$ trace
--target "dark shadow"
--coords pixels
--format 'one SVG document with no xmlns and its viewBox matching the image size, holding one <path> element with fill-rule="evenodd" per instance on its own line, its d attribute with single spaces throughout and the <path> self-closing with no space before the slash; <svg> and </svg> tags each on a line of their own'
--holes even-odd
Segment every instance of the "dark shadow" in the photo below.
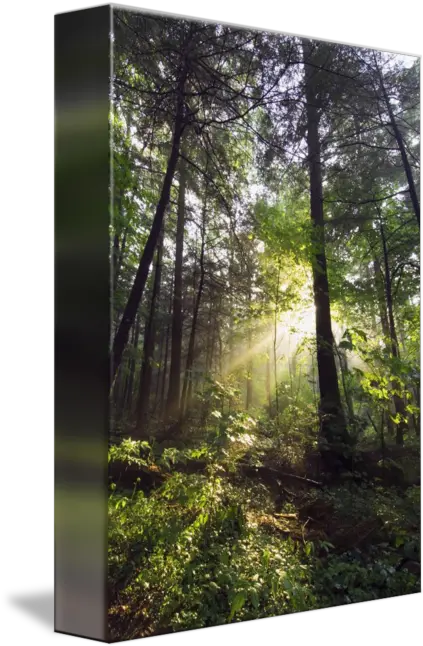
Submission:
<svg viewBox="0 0 423 646">
<path fill-rule="evenodd" d="M 9 602 L 27 614 L 31 615 L 53 630 L 54 628 L 54 594 L 52 590 L 51 592 L 42 592 L 29 595 L 15 596 L 9 598 Z"/>
</svg>

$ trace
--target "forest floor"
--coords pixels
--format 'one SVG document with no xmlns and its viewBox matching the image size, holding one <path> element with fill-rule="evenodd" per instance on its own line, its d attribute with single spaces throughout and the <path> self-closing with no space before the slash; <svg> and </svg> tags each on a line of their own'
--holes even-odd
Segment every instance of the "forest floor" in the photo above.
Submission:
<svg viewBox="0 0 423 646">
<path fill-rule="evenodd" d="M 407 450 L 402 459 L 394 446 L 390 451 L 397 459 L 386 458 L 385 470 L 376 477 L 368 464 L 377 465 L 378 452 L 369 453 L 367 472 L 356 472 L 327 483 L 307 476 L 299 465 L 278 464 L 273 451 L 262 457 L 259 466 L 249 463 L 247 454 L 238 462 L 207 460 L 202 448 L 189 451 L 168 447 L 153 454 L 145 442 L 129 444 L 114 455 L 111 462 L 112 488 L 109 504 L 109 620 L 112 640 L 126 639 L 411 593 L 420 591 L 420 495 L 418 450 Z M 415 472 L 398 484 L 398 469 L 403 469 L 401 463 L 415 466 Z"/>
</svg>

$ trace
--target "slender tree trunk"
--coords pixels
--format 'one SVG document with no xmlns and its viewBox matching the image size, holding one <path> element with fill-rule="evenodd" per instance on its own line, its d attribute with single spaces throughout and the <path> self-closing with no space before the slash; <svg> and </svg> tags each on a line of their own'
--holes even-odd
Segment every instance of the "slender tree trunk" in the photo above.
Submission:
<svg viewBox="0 0 423 646">
<path fill-rule="evenodd" d="M 320 394 L 320 409 L 322 436 L 325 441 L 324 452 L 332 463 L 331 453 L 344 463 L 345 445 L 351 444 L 342 407 L 333 347 L 334 340 L 332 332 L 328 277 L 325 247 L 321 160 L 320 152 L 318 94 L 318 84 L 320 73 L 313 67 L 306 64 L 305 69 L 307 112 L 307 136 L 310 183 L 310 204 L 316 250 L 313 266 L 313 285 L 316 320 L 317 358 Z M 312 42 L 304 40 L 304 60 L 314 59 Z"/>
<path fill-rule="evenodd" d="M 391 345 L 391 350 L 393 358 L 399 358 L 399 349 L 394 317 L 391 278 L 389 263 L 389 259 L 384 228 L 381 221 L 379 226 L 382 241 L 385 275 L 385 290 Z M 400 421 L 396 427 L 396 444 L 403 447 L 404 441 L 404 434 L 407 430 L 405 405 L 402 397 L 395 393 L 393 399 L 395 406 L 396 414 L 400 416 Z M 392 387 L 396 388 L 396 383 L 394 382 Z"/>
<path fill-rule="evenodd" d="M 114 383 L 112 394 L 113 403 L 115 411 L 116 418 L 118 418 L 120 413 L 121 407 L 122 396 L 123 384 L 122 374 L 120 370 Z"/>
<path fill-rule="evenodd" d="M 140 316 L 138 316 L 136 321 L 135 328 L 133 344 L 133 350 L 132 355 L 130 359 L 129 366 L 129 372 L 127 384 L 127 392 L 126 394 L 125 407 L 129 414 L 130 413 L 132 406 L 133 390 L 135 373 L 136 363 L 136 356 L 138 345 L 141 324 L 140 320 Z"/>
<path fill-rule="evenodd" d="M 114 383 L 113 390 L 113 397 L 115 409 L 115 417 L 116 421 L 120 421 L 122 417 L 124 408 L 124 403 L 126 398 L 127 388 L 127 381 L 128 377 L 126 367 L 126 358 L 124 357 L 121 368 Z"/>
<path fill-rule="evenodd" d="M 190 377 L 187 390 L 186 401 L 188 403 L 192 401 L 193 385 L 193 376 L 191 373 Z"/>
<path fill-rule="evenodd" d="M 311 365 L 312 383 L 313 397 L 314 403 L 316 410 L 317 414 L 319 411 L 319 405 L 317 389 L 317 377 L 315 367 L 314 351 L 312 351 L 311 358 Z"/>
<path fill-rule="evenodd" d="M 340 368 L 342 383 L 344 392 L 345 400 L 347 406 L 348 416 L 351 423 L 355 417 L 353 400 L 349 389 L 347 386 L 348 364 L 348 360 L 345 351 L 342 349 L 338 349 L 339 364 Z"/>
<path fill-rule="evenodd" d="M 280 268 L 280 261 L 278 261 L 278 267 L 276 285 L 275 305 L 274 318 L 273 343 L 273 354 L 274 370 L 275 392 L 275 397 L 276 417 L 278 420 L 279 414 L 279 396 L 277 366 L 277 333 L 278 329 L 279 299 Z"/>
<path fill-rule="evenodd" d="M 113 286 L 115 290 L 115 288 L 117 280 L 117 276 L 119 272 L 118 267 L 118 262 L 120 251 L 119 236 L 115 233 L 113 241 Z"/>
<path fill-rule="evenodd" d="M 268 407 L 268 414 L 270 418 L 272 411 L 271 387 L 271 361 L 270 363 L 271 349 L 269 345 L 267 352 L 266 363 L 266 395 Z"/>
<path fill-rule="evenodd" d="M 114 240 L 114 256 L 113 279 L 113 290 L 116 291 L 120 276 L 121 270 L 123 263 L 124 254 L 126 249 L 127 227 L 124 228 L 121 242 L 116 234 Z"/>
<path fill-rule="evenodd" d="M 214 374 L 213 368 L 215 359 L 215 351 L 217 331 L 217 316 L 215 312 L 215 304 L 213 307 L 213 317 L 211 323 L 210 349 L 209 360 L 209 370 L 211 374 Z"/>
<path fill-rule="evenodd" d="M 375 258 L 373 264 L 375 283 L 380 320 L 384 341 L 385 347 L 389 348 L 391 342 L 390 339 L 390 332 L 387 314 L 385 288 L 385 281 L 378 258 Z M 392 413 L 391 407 L 393 402 L 388 402 L 387 414 L 384 416 L 386 419 L 387 430 L 390 437 L 394 437 L 394 427 L 391 415 Z"/>
<path fill-rule="evenodd" d="M 372 331 L 376 333 L 377 331 L 377 309 L 374 299 L 371 299 L 370 306 L 370 311 Z M 366 280 L 369 285 L 372 285 L 374 281 L 372 271 L 370 265 L 366 264 L 365 269 Z M 376 304 L 379 305 L 379 299 L 377 299 Z M 363 230 L 361 227 L 361 231 Z M 383 290 L 383 283 L 382 288 Z"/>
<path fill-rule="evenodd" d="M 169 202 L 171 187 L 178 160 L 181 139 L 184 128 L 184 90 L 188 69 L 186 60 L 180 79 L 177 94 L 176 110 L 171 150 L 160 196 L 151 228 L 124 312 L 114 339 L 112 355 L 112 377 L 116 376 L 128 338 L 129 332 L 135 320 L 136 315 L 143 293 L 156 246 L 159 237 L 166 208 Z"/>
<path fill-rule="evenodd" d="M 155 412 L 159 403 L 159 393 L 162 375 L 164 359 L 165 345 L 165 340 L 166 328 L 161 324 L 159 339 L 158 338 L 159 356 L 159 363 L 156 376 L 156 381 L 154 398 L 153 411 Z"/>
<path fill-rule="evenodd" d="M 125 414 L 127 420 L 129 416 L 128 413 L 131 407 L 132 399 L 132 394 L 136 363 L 135 358 L 135 354 L 138 344 L 140 328 L 140 319 L 138 315 L 135 327 L 133 329 L 130 344 L 131 351 L 128 357 L 128 367 L 124 382 L 122 396 L 120 400 L 120 404 L 119 417 L 122 418 Z"/>
<path fill-rule="evenodd" d="M 235 320 L 234 311 L 234 251 L 233 246 L 234 244 L 233 239 L 232 232 L 231 230 L 230 241 L 230 249 L 229 272 L 229 297 L 230 301 L 229 310 L 230 310 L 229 317 L 229 371 L 231 371 L 234 361 L 234 318 Z"/>
<path fill-rule="evenodd" d="M 221 378 L 223 374 L 223 342 L 220 323 L 218 325 L 218 335 L 219 355 L 219 363 L 218 367 L 219 373 L 219 378 Z"/>
<path fill-rule="evenodd" d="M 212 288 L 210 291 L 208 316 L 207 329 L 206 354 L 205 359 L 205 373 L 206 375 L 210 373 L 212 360 L 213 326 L 213 316 L 214 296 Z"/>
<path fill-rule="evenodd" d="M 251 407 L 252 405 L 253 395 L 253 383 L 252 379 L 253 365 L 251 353 L 252 353 L 252 340 L 251 317 L 251 305 L 252 301 L 251 282 L 251 276 L 249 277 L 248 302 L 248 310 L 249 314 L 248 318 L 247 343 L 247 354 L 248 358 L 247 365 L 246 397 L 246 408 L 247 412 Z"/>
<path fill-rule="evenodd" d="M 298 400 L 301 388 L 302 374 L 302 365 L 299 366 L 298 376 L 297 387 L 295 395 L 295 405 L 297 405 Z"/>
<path fill-rule="evenodd" d="M 121 395 L 119 399 L 119 412 L 118 417 L 122 418 L 124 412 L 127 399 L 128 386 L 129 372 L 131 359 L 130 358 L 128 350 L 125 354 L 123 366 L 127 368 L 123 370 L 123 375 L 121 379 L 122 385 Z M 134 343 L 135 333 L 135 326 L 132 330 L 129 347 L 133 347 Z"/>
<path fill-rule="evenodd" d="M 172 327 L 171 359 L 167 405 L 167 417 L 177 417 L 179 413 L 180 397 L 181 367 L 182 341 L 182 330 L 183 326 L 182 313 L 182 284 L 183 262 L 183 252 L 185 217 L 185 205 L 186 171 L 185 164 L 181 158 L 180 163 L 177 220 L 175 262 L 173 304 Z"/>
<path fill-rule="evenodd" d="M 165 403 L 165 390 L 167 374 L 168 356 L 169 352 L 170 330 L 170 323 L 167 324 L 166 331 L 165 353 L 164 357 L 163 372 L 161 385 L 160 402 L 160 410 L 163 414 Z M 170 298 L 169 305 L 169 311 L 168 316 L 170 320 L 171 313 L 171 305 L 172 301 Z"/>
<path fill-rule="evenodd" d="M 163 243 L 164 231 L 162 230 L 157 250 L 156 262 L 149 315 L 146 323 L 144 336 L 143 353 L 143 359 L 140 373 L 139 390 L 137 406 L 137 429 L 140 434 L 145 425 L 146 417 L 148 413 L 150 397 L 152 376 L 152 363 L 154 354 L 156 331 L 155 317 L 156 311 L 156 306 L 159 298 L 161 281 Z"/>
<path fill-rule="evenodd" d="M 291 351 L 290 339 L 290 335 L 288 333 L 288 345 L 287 362 L 288 372 L 290 387 L 290 395 L 292 399 L 293 397 L 293 372 L 292 368 Z"/>
<path fill-rule="evenodd" d="M 185 415 L 187 408 L 190 404 L 188 397 L 188 393 L 192 384 L 192 369 L 194 361 L 195 349 L 195 343 L 197 323 L 205 276 L 204 264 L 205 242 L 205 235 L 204 224 L 202 230 L 202 239 L 200 255 L 200 279 L 196 298 L 194 308 L 189 341 L 183 386 L 181 402 L 181 416 Z"/>
<path fill-rule="evenodd" d="M 384 339 L 386 345 L 390 339 L 390 333 L 387 314 L 386 307 L 386 302 L 384 280 L 379 260 L 378 258 L 375 258 L 373 264 L 375 279 L 375 283 L 378 301 L 379 309 L 379 313 L 382 331 Z"/>
<path fill-rule="evenodd" d="M 379 77 L 380 86 L 383 97 L 389 117 L 390 122 L 400 153 L 405 174 L 408 182 L 409 192 L 418 225 L 420 229 L 420 206 L 417 191 L 407 153 L 406 151 L 402 134 L 398 126 L 386 88 L 383 80 L 383 76 L 375 57 L 375 61 Z"/>
</svg>

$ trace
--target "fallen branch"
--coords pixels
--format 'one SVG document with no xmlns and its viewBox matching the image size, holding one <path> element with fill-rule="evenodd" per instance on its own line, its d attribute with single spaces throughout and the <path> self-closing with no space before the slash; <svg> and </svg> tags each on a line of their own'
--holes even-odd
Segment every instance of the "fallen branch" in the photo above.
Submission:
<svg viewBox="0 0 423 646">
<path fill-rule="evenodd" d="M 321 482 L 316 481 L 312 479 L 294 474 L 287 473 L 283 472 L 277 472 L 280 476 L 285 477 L 292 478 L 301 481 L 305 482 L 308 484 L 319 487 L 323 487 L 323 483 Z"/>
<path fill-rule="evenodd" d="M 240 463 L 240 467 L 246 471 L 248 471 L 252 474 L 253 473 L 260 473 L 270 475 L 275 477 L 275 479 L 280 478 L 278 479 L 289 478 L 294 479 L 300 482 L 303 482 L 309 485 L 319 487 L 323 487 L 323 483 L 306 477 L 286 472 L 283 472 L 273 468 L 272 467 L 260 466 L 255 467 L 251 465 L 243 463 Z"/>
</svg>

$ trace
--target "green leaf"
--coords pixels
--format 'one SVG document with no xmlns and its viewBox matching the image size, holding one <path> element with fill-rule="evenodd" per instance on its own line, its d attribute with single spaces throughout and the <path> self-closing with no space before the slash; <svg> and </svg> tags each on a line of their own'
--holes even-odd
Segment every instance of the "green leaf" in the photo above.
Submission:
<svg viewBox="0 0 423 646">
<path fill-rule="evenodd" d="M 352 331 L 360 338 L 364 341 L 367 341 L 368 338 L 366 333 L 362 330 L 357 328 L 352 328 Z"/>
<path fill-rule="evenodd" d="M 244 590 L 237 592 L 232 602 L 230 616 L 229 614 L 228 621 L 232 620 L 236 612 L 237 612 L 242 609 L 245 603 L 246 599 L 246 594 Z"/>
<path fill-rule="evenodd" d="M 285 576 L 284 575 L 282 579 L 283 587 L 288 591 L 292 591 L 293 587 L 291 581 Z"/>
<path fill-rule="evenodd" d="M 250 591 L 250 596 L 253 607 L 256 609 L 259 607 L 259 598 L 257 592 L 254 588 L 251 588 Z"/>
<path fill-rule="evenodd" d="M 314 544 L 311 542 L 307 542 L 305 546 L 305 552 L 307 556 L 310 556 L 314 550 Z"/>
<path fill-rule="evenodd" d="M 221 554 L 220 559 L 221 563 L 225 564 L 223 565 L 228 565 L 229 563 L 229 555 L 227 551 L 223 551 Z"/>
</svg>

